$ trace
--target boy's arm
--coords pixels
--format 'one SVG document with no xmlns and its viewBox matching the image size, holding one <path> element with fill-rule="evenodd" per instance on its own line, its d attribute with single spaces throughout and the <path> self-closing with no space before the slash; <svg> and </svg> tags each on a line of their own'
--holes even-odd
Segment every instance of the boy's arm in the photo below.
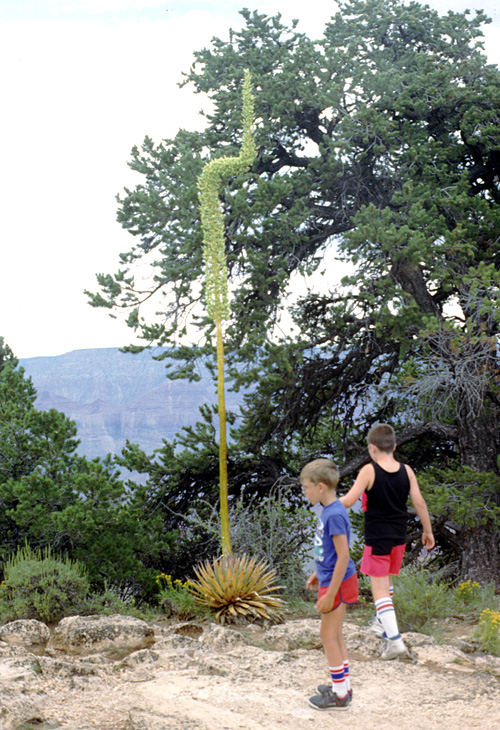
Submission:
<svg viewBox="0 0 500 730">
<path fill-rule="evenodd" d="M 352 507 L 365 491 L 373 486 L 375 475 L 375 471 L 372 464 L 366 464 L 360 471 L 356 480 L 350 490 L 344 496 L 340 497 L 340 502 L 347 508 Z"/>
<path fill-rule="evenodd" d="M 314 571 L 309 577 L 306 583 L 306 589 L 314 590 L 318 591 L 318 580 L 316 571 Z"/>
<path fill-rule="evenodd" d="M 344 578 L 349 561 L 349 549 L 347 535 L 343 534 L 333 535 L 332 538 L 337 555 L 337 560 L 329 587 L 325 594 L 316 602 L 316 609 L 320 612 L 329 612 L 332 607 L 333 601 L 339 589 Z"/>
<path fill-rule="evenodd" d="M 426 549 L 431 550 L 435 545 L 435 539 L 432 530 L 428 509 L 425 501 L 420 491 L 415 473 L 413 471 L 410 467 L 406 466 L 407 471 L 410 483 L 410 491 L 409 493 L 410 499 L 416 511 L 422 525 L 423 530 L 422 539 L 422 543 Z"/>
</svg>

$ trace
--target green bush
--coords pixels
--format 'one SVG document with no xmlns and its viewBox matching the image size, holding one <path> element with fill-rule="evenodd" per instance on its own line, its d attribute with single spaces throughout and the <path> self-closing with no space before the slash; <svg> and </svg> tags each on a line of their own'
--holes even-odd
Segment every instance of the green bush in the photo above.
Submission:
<svg viewBox="0 0 500 730">
<path fill-rule="evenodd" d="M 453 594 L 457 612 L 476 615 L 487 609 L 493 609 L 497 608 L 497 600 L 495 594 L 495 584 L 493 583 L 482 585 L 475 581 L 468 580 L 458 584 L 454 589 Z"/>
<path fill-rule="evenodd" d="M 0 587 L 0 619 L 4 621 L 19 619 L 35 619 L 50 623 L 56 622 L 66 616 L 78 613 L 83 606 L 89 590 L 89 581 L 84 569 L 81 565 L 68 559 L 62 560 L 53 557 L 49 548 L 34 551 L 26 546 L 5 562 L 3 567 L 4 579 Z"/>
<path fill-rule="evenodd" d="M 479 642 L 483 651 L 496 656 L 500 656 L 500 612 L 487 608 L 481 612 L 478 625 L 473 635 Z"/>
<path fill-rule="evenodd" d="M 82 615 L 91 615 L 95 614 L 108 615 L 118 614 L 132 616 L 146 620 L 154 620 L 158 612 L 151 609 L 148 604 L 142 603 L 137 607 L 134 596 L 123 597 L 119 586 L 109 585 L 105 582 L 102 590 L 98 592 L 94 592 L 88 595 L 86 599 L 82 602 L 79 612 Z"/>
<path fill-rule="evenodd" d="M 198 617 L 203 617 L 207 616 L 211 613 L 198 602 L 190 587 L 190 581 L 183 582 L 178 579 L 173 580 L 171 576 L 162 572 L 156 579 L 157 584 L 160 590 L 158 599 L 161 609 L 165 612 L 167 616 L 171 616 L 181 620 L 189 620 Z"/>
<path fill-rule="evenodd" d="M 440 580 L 439 574 L 430 572 L 422 567 L 406 566 L 395 580 L 394 603 L 398 620 L 398 625 L 401 632 L 414 631 L 424 633 L 429 630 L 429 622 L 433 619 L 446 618 L 451 612 L 453 601 L 453 595 L 448 586 Z"/>
</svg>

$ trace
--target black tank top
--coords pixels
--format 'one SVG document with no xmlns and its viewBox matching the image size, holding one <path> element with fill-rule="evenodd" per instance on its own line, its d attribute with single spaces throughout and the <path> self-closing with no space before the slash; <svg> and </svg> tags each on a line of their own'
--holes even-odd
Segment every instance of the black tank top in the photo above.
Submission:
<svg viewBox="0 0 500 730">
<path fill-rule="evenodd" d="M 410 487 L 408 475 L 404 464 L 400 464 L 400 469 L 395 473 L 388 472 L 374 462 L 375 478 L 372 488 L 366 491 L 365 534 L 365 544 L 372 547 L 372 555 L 385 555 L 391 552 L 393 546 L 405 544 L 406 540 L 407 520 L 408 520 L 407 503 Z"/>
</svg>

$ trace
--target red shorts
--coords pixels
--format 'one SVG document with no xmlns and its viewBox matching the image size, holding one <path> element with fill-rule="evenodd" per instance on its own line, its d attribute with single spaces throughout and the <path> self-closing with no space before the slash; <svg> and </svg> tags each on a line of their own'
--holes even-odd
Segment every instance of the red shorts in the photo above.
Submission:
<svg viewBox="0 0 500 730">
<path fill-rule="evenodd" d="M 366 575 L 376 577 L 382 577 L 399 574 L 402 564 L 405 548 L 405 544 L 393 547 L 390 553 L 386 555 L 372 555 L 372 547 L 365 546 L 360 567 L 360 572 Z"/>
<path fill-rule="evenodd" d="M 339 606 L 341 602 L 347 604 L 353 604 L 358 602 L 359 595 L 357 574 L 355 572 L 351 577 L 343 581 L 335 597 L 331 611 L 335 610 Z M 322 597 L 327 592 L 328 586 L 319 587 L 318 592 L 318 598 Z"/>
</svg>

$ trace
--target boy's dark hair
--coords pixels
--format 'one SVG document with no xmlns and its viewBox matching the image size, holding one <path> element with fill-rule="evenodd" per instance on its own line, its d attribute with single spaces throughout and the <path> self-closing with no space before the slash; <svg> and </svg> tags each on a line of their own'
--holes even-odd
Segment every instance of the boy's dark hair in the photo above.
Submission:
<svg viewBox="0 0 500 730">
<path fill-rule="evenodd" d="M 392 453 L 396 444 L 396 437 L 393 427 L 387 424 L 377 424 L 370 429 L 367 436 L 367 442 L 377 447 L 381 451 L 387 453 Z"/>
<path fill-rule="evenodd" d="M 302 470 L 300 474 L 300 481 L 307 480 L 316 485 L 321 482 L 331 489 L 336 489 L 339 481 L 339 472 L 337 466 L 332 460 L 325 458 L 318 458 L 308 463 Z"/>
</svg>

